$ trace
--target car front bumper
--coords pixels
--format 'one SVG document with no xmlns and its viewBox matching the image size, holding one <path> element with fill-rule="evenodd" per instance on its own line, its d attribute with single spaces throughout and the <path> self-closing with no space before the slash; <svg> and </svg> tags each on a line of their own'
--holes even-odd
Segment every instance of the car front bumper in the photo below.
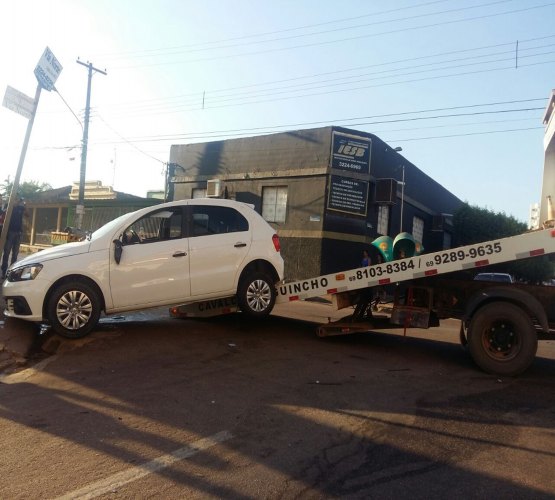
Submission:
<svg viewBox="0 0 555 500">
<path fill-rule="evenodd" d="M 6 305 L 4 312 L 5 316 L 13 318 L 17 318 L 35 322 L 43 320 L 43 302 L 50 283 L 36 278 L 35 280 L 15 282 L 4 281 L 2 287 L 2 295 Z"/>
</svg>

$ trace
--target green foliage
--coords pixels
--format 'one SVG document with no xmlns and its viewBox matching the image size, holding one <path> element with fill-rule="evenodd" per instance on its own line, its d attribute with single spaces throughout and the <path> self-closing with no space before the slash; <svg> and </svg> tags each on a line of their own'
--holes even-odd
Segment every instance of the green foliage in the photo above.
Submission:
<svg viewBox="0 0 555 500">
<path fill-rule="evenodd" d="M 27 198 L 32 198 L 34 194 L 44 191 L 52 189 L 51 185 L 47 183 L 35 181 L 26 181 L 19 184 L 18 195 Z M 0 194 L 6 203 L 8 199 L 12 190 L 13 184 L 9 177 L 2 183 L 0 183 Z"/>
<path fill-rule="evenodd" d="M 465 203 L 454 213 L 453 222 L 455 238 L 455 246 L 462 246 L 521 234 L 527 231 L 527 226 L 513 217 L 502 213 L 496 213 L 487 209 L 469 205 Z M 491 266 L 489 270 L 495 272 L 507 272 L 513 275 L 517 280 L 537 284 L 554 276 L 555 270 L 553 264 L 545 257 L 537 257 L 535 258 Z"/>
<path fill-rule="evenodd" d="M 467 245 L 504 237 L 512 236 L 526 232 L 527 226 L 513 217 L 500 213 L 496 213 L 487 209 L 469 205 L 465 203 L 456 211 L 453 218 L 453 222 L 456 241 L 457 246 Z"/>
</svg>

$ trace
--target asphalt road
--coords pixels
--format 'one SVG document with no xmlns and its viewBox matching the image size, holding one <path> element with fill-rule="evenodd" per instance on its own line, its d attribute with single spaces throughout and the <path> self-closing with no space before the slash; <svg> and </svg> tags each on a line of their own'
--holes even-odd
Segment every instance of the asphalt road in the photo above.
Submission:
<svg viewBox="0 0 555 500">
<path fill-rule="evenodd" d="M 68 342 L 51 336 L 45 345 L 52 355 L 37 351 L 24 368 L 3 375 L 0 385 L 0 499 L 71 498 L 381 498 L 505 498 L 555 498 L 555 344 L 551 341 L 541 343 L 538 359 L 520 378 L 501 378 L 481 373 L 457 341 L 458 324 L 451 320 L 430 331 L 409 330 L 407 338 L 397 331 L 320 339 L 315 334 L 315 323 L 334 315 L 328 304 L 302 303 L 277 308 L 275 315 L 261 323 L 248 321 L 238 314 L 210 320 L 171 320 L 164 309 L 103 320 L 100 329 L 81 341 Z M 14 337 L 32 335 L 27 324 L 5 322 L 2 328 Z"/>
</svg>

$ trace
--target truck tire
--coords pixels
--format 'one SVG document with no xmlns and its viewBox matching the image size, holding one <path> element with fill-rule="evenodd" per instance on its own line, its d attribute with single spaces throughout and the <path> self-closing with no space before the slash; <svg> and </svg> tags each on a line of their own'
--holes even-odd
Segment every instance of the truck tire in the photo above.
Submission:
<svg viewBox="0 0 555 500">
<path fill-rule="evenodd" d="M 486 305 L 477 311 L 471 321 L 468 333 L 468 345 L 470 353 L 477 365 L 485 371 L 490 373 L 507 376 L 518 375 L 527 369 L 533 361 L 536 354 L 538 341 L 535 329 L 529 316 L 518 306 L 505 302 L 497 302 Z"/>
<path fill-rule="evenodd" d="M 62 337 L 74 339 L 83 337 L 92 331 L 98 323 L 101 311 L 100 301 L 96 292 L 88 285 L 78 281 L 69 283 L 65 283 L 56 288 L 50 297 L 47 308 L 48 318 L 54 331 Z"/>
<path fill-rule="evenodd" d="M 242 312 L 250 317 L 257 318 L 265 317 L 270 314 L 274 306 L 276 298 L 276 291 L 273 280 L 264 272 L 253 272 L 244 277 L 239 284 L 237 296 L 239 306 Z"/>
</svg>

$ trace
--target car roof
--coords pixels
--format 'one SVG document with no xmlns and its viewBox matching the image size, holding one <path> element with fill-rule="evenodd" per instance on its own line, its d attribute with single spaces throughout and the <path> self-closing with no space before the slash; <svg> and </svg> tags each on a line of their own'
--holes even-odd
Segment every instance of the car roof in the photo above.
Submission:
<svg viewBox="0 0 555 500">
<path fill-rule="evenodd" d="M 203 205 L 218 206 L 226 206 L 238 209 L 245 209 L 254 210 L 254 205 L 229 199 L 215 198 L 195 198 L 195 199 L 173 200 L 175 201 L 166 202 L 139 209 L 139 210 L 124 215 L 130 216 L 127 218 L 132 218 L 152 211 L 179 206 L 192 206 L 196 205 L 199 206 Z"/>
</svg>

